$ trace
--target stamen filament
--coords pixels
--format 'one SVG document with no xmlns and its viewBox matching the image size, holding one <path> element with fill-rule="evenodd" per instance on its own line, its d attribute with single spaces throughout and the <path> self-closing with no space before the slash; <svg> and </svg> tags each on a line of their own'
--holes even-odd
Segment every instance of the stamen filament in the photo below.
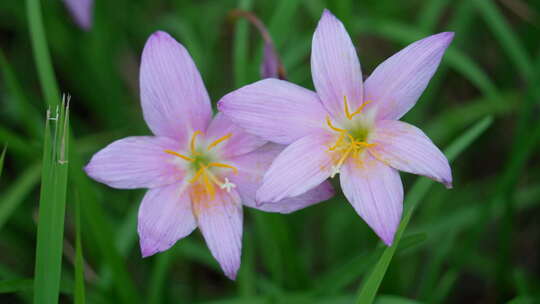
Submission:
<svg viewBox="0 0 540 304">
<path fill-rule="evenodd" d="M 370 103 L 371 103 L 371 100 L 366 101 L 361 104 L 353 113 L 350 113 L 346 95 L 345 97 L 344 95 L 344 108 L 346 116 L 349 120 L 353 120 L 351 119 L 356 115 L 361 113 L 364 107 Z"/>
<path fill-rule="evenodd" d="M 327 125 L 333 130 L 340 133 L 346 133 L 347 131 L 348 130 L 338 128 L 334 126 L 333 125 L 331 121 L 330 116 L 327 115 L 326 118 Z"/>
<path fill-rule="evenodd" d="M 227 164 L 221 163 L 213 162 L 206 165 L 209 167 L 220 167 L 225 168 L 232 169 L 234 174 L 236 174 L 238 173 L 238 169 L 235 167 Z"/>
<path fill-rule="evenodd" d="M 224 141 L 229 139 L 232 135 L 233 134 L 229 133 L 228 134 L 216 140 L 210 144 L 207 148 L 207 150 L 210 150 L 220 143 Z"/>
<path fill-rule="evenodd" d="M 181 154 L 171 150 L 165 150 L 164 152 L 178 157 L 183 159 L 189 162 L 193 162 L 194 160 L 194 159 Z"/>
<path fill-rule="evenodd" d="M 193 155 L 197 155 L 196 150 L 195 152 L 195 147 L 196 139 L 197 135 L 202 133 L 201 131 L 197 130 L 193 133 L 193 134 L 190 141 L 190 150 Z"/>
</svg>

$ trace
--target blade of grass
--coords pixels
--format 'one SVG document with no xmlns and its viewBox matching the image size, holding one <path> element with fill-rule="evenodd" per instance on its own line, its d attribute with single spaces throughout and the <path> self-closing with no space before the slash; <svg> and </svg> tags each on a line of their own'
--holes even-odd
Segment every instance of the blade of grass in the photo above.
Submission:
<svg viewBox="0 0 540 304">
<path fill-rule="evenodd" d="M 519 71 L 523 78 L 530 81 L 534 72 L 533 65 L 529 55 L 517 36 L 512 31 L 511 27 L 507 22 L 497 7 L 494 1 L 478 0 L 473 0 L 478 12 L 483 18 L 492 31 L 493 35 L 498 39 L 501 46 L 507 53 L 510 59 Z"/>
<path fill-rule="evenodd" d="M 40 124 L 41 118 L 39 113 L 34 106 L 30 104 L 28 99 L 23 92 L 22 87 L 16 77 L 10 64 L 6 59 L 1 49 L 0 52 L 0 69 L 2 72 L 7 92 L 13 100 L 13 104 L 16 109 L 15 116 L 20 118 L 18 121 L 22 124 L 26 131 L 26 133 L 34 138 L 41 138 L 42 134 L 42 127 Z"/>
<path fill-rule="evenodd" d="M 385 249 L 370 275 L 366 278 L 359 291 L 356 303 L 367 304 L 373 303 L 375 297 L 397 248 L 410 219 L 415 208 L 425 195 L 430 187 L 434 182 L 424 178 L 422 178 L 417 181 L 409 192 L 404 204 L 405 208 L 403 217 L 395 237 L 393 245 Z M 492 117 L 487 117 L 477 123 L 455 140 L 445 151 L 447 158 L 452 161 L 479 136 L 488 128 L 492 121 Z"/>
<path fill-rule="evenodd" d="M 138 303 L 140 298 L 138 292 L 130 278 L 129 274 L 125 268 L 124 263 L 115 246 L 109 224 L 104 216 L 104 213 L 97 201 L 95 192 L 90 182 L 81 169 L 83 166 L 83 161 L 77 153 L 71 153 L 70 157 L 72 161 L 71 174 L 79 191 L 85 194 L 80 197 L 83 217 L 90 227 L 92 239 L 96 244 L 104 260 L 111 267 L 114 279 L 115 289 L 123 303 Z M 58 104 L 57 96 L 59 96 L 57 85 L 47 46 L 42 20 L 40 0 L 26 0 L 27 12 L 31 38 L 41 86 L 46 98 L 45 101 L 49 108 L 54 110 Z M 47 169 L 44 165 L 44 172 Z"/>
<path fill-rule="evenodd" d="M 241 19 L 236 22 L 235 27 L 235 31 L 233 48 L 234 72 L 234 83 L 237 88 L 244 85 L 248 83 L 248 57 L 247 59 L 248 51 L 248 25 L 247 21 Z M 252 5 L 252 0 L 238 0 L 238 8 L 242 10 L 249 10 Z"/>
<path fill-rule="evenodd" d="M 76 193 L 74 203 L 75 201 L 75 223 L 76 237 L 75 252 L 75 273 L 74 296 L 74 304 L 85 304 L 85 293 L 84 270 L 84 261 L 82 244 L 81 235 L 81 223 L 80 206 L 80 202 L 78 198 L 78 194 Z"/>
<path fill-rule="evenodd" d="M 419 27 L 423 30 L 428 32 L 432 31 L 440 17 L 445 7 L 448 4 L 449 0 L 433 0 L 426 3 L 423 8 L 419 15 L 418 22 Z"/>
<path fill-rule="evenodd" d="M 0 200 L 0 231 L 16 209 L 33 189 L 38 182 L 40 177 L 40 163 L 31 166 L 23 172 L 11 186 L 11 188 L 7 192 L 3 194 Z"/>
<path fill-rule="evenodd" d="M 174 256 L 174 253 L 171 249 L 158 255 L 155 260 L 153 269 L 152 273 L 150 277 L 150 284 L 147 303 L 151 304 L 155 304 L 164 303 L 163 293 L 165 290 L 165 284 L 167 281 L 166 279 L 170 265 Z"/>
<path fill-rule="evenodd" d="M 61 273 L 65 207 L 67 187 L 68 163 L 66 158 L 68 146 L 67 142 L 69 134 L 69 99 L 64 107 L 64 101 L 57 117 L 53 118 L 48 111 L 44 137 L 43 165 L 39 207 L 39 216 L 37 232 L 36 259 L 34 281 L 34 304 L 47 303 L 57 303 L 59 298 Z"/>
<path fill-rule="evenodd" d="M 0 281 L 0 294 L 4 293 L 8 293 L 25 292 L 31 290 L 33 285 L 33 280 L 31 279 L 8 279 L 10 280 L 6 280 Z"/>
<path fill-rule="evenodd" d="M 7 143 L 2 150 L 1 154 L 0 155 L 0 177 L 1 177 L 3 169 L 3 167 L 5 156 L 7 149 Z M 0 226 L 1 227 L 1 223 Z M 1 231 L 1 228 L 0 229 Z"/>
<path fill-rule="evenodd" d="M 47 40 L 42 20 L 41 5 L 40 0 L 26 0 L 26 9 L 29 26 L 30 35 L 34 57 L 42 90 L 49 109 L 55 110 L 59 104 L 60 95 L 51 61 L 50 55 L 47 45 Z"/>
</svg>

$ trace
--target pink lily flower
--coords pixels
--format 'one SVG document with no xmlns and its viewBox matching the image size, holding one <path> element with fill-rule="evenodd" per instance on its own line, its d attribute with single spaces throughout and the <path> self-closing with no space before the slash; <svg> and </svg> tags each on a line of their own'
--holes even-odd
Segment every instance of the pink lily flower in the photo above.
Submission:
<svg viewBox="0 0 540 304">
<path fill-rule="evenodd" d="M 93 0 L 64 0 L 64 2 L 72 16 L 76 24 L 84 30 L 89 31 L 92 25 L 92 13 L 94 2 Z"/>
<path fill-rule="evenodd" d="M 312 75 L 316 93 L 285 81 L 274 79 L 265 79 L 241 88 L 224 96 L 217 107 L 235 123 L 247 131 L 270 141 L 289 145 L 274 161 L 264 176 L 262 185 L 255 196 L 259 202 L 277 202 L 285 198 L 302 194 L 339 173 L 341 185 L 345 195 L 356 211 L 387 245 L 391 245 L 402 215 L 403 187 L 398 170 L 426 176 L 442 183 L 450 189 L 452 182 L 451 169 L 445 156 L 420 129 L 398 120 L 413 107 L 437 68 L 446 49 L 453 37 L 453 33 L 440 33 L 413 43 L 379 65 L 363 83 L 360 65 L 354 46 L 342 23 L 326 9 L 313 36 L 311 60 Z"/>
<path fill-rule="evenodd" d="M 227 276 L 234 280 L 240 265 L 242 230 L 242 204 L 266 211 L 288 213 L 327 199 L 334 194 L 330 184 L 326 183 L 300 196 L 284 199 L 279 205 L 255 206 L 255 193 L 261 183 L 263 174 L 277 155 L 283 150 L 283 146 L 267 142 L 255 136 L 246 133 L 231 123 L 229 119 L 220 114 L 213 118 L 210 100 L 202 79 L 192 59 L 185 48 L 165 32 L 156 32 L 148 39 L 143 52 L 140 74 L 141 102 L 145 121 L 155 136 L 134 136 L 115 141 L 94 155 L 85 170 L 90 177 L 111 187 L 123 189 L 149 188 L 141 203 L 138 218 L 138 230 L 142 255 L 146 257 L 168 249 L 178 240 L 190 234 L 198 226 L 209 248 Z"/>
</svg>

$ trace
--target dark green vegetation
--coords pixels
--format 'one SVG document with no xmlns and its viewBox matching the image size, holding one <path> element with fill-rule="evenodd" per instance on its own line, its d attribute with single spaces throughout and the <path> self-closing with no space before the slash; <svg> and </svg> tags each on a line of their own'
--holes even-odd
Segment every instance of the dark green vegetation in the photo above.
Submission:
<svg viewBox="0 0 540 304">
<path fill-rule="evenodd" d="M 540 1 L 454 0 L 409 1 L 353 0 L 329 1 L 318 0 L 232 1 L 96 0 L 93 29 L 86 33 L 75 27 L 61 1 L 5 0 L 0 1 L 0 151 L 0 195 L 0 303 L 53 303 L 58 295 L 61 303 L 372 303 L 387 304 L 428 303 L 534 303 L 540 296 L 540 168 L 538 164 L 540 81 Z M 145 40 L 156 29 L 166 30 L 187 47 L 199 68 L 214 102 L 233 89 L 258 79 L 263 40 L 245 21 L 235 23 L 229 12 L 236 8 L 251 10 L 267 24 L 291 81 L 312 88 L 309 66 L 311 37 L 323 8 L 328 7 L 345 23 L 359 51 L 364 72 L 368 75 L 377 64 L 410 42 L 440 31 L 456 31 L 456 36 L 438 72 L 418 104 L 404 119 L 423 129 L 453 162 L 454 189 L 449 190 L 424 178 L 402 174 L 406 186 L 405 212 L 394 246 L 386 249 L 340 194 L 332 200 L 291 215 L 268 214 L 246 208 L 242 266 L 236 283 L 225 278 L 197 232 L 175 245 L 171 250 L 143 260 L 139 253 L 136 223 L 138 205 L 144 191 L 117 191 L 89 180 L 81 169 L 93 153 L 119 137 L 150 134 L 143 121 L 138 98 L 138 63 Z M 45 120 L 48 107 L 54 117 L 64 91 L 72 95 L 69 113 L 62 106 L 58 121 Z"/>
</svg>

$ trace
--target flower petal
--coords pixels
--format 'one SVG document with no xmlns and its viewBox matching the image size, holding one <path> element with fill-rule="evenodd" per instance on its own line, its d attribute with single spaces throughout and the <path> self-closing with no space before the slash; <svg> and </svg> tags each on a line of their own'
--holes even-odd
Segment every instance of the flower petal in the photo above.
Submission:
<svg viewBox="0 0 540 304">
<path fill-rule="evenodd" d="M 188 134 L 195 130 L 205 131 L 212 114 L 210 100 L 207 92 L 198 70 L 186 49 L 167 33 L 159 31 L 150 36 L 143 50 L 140 74 L 141 101 L 144 117 L 149 127 L 155 135 L 170 137 L 186 143 Z"/>
<path fill-rule="evenodd" d="M 238 194 L 234 189 L 229 192 L 217 190 L 213 200 L 208 196 L 204 196 L 200 201 L 193 201 L 193 206 L 199 227 L 208 246 L 214 257 L 219 263 L 226 276 L 235 281 L 237 272 L 240 266 L 241 258 L 242 236 L 242 223 L 243 219 L 242 208 Z"/>
<path fill-rule="evenodd" d="M 300 195 L 314 188 L 319 185 L 331 175 L 332 159 L 331 155 L 328 151 L 327 145 L 331 139 L 331 135 L 327 133 L 317 133 L 301 138 L 285 148 L 275 159 L 266 173 L 263 178 L 263 182 L 256 195 L 256 199 L 257 203 L 270 203 L 279 201 L 283 199 Z"/>
<path fill-rule="evenodd" d="M 417 101 L 435 72 L 447 47 L 453 39 L 454 34 L 450 32 L 443 32 L 415 42 L 411 44 L 399 52 L 387 59 L 376 68 L 364 84 L 365 94 L 364 99 L 372 101 L 367 107 L 376 107 L 378 119 L 385 120 L 397 120 L 410 110 Z"/>
<path fill-rule="evenodd" d="M 230 134 L 230 138 L 219 143 L 216 147 L 221 151 L 221 155 L 225 158 L 246 154 L 264 145 L 266 141 L 257 136 L 249 134 L 235 124 L 222 113 L 218 113 L 210 123 L 207 130 L 206 137 L 209 141 L 209 144 L 220 139 Z"/>
<path fill-rule="evenodd" d="M 167 250 L 172 246 L 180 239 L 190 234 L 196 227 L 196 221 L 192 209 L 189 194 L 183 187 L 183 183 L 176 183 L 174 184 L 149 190 L 145 195 L 139 208 L 138 221 L 138 232 L 140 240 L 140 246 L 143 257 L 147 257 L 159 252 Z"/>
<path fill-rule="evenodd" d="M 451 169 L 448 161 L 446 157 L 420 129 L 412 125 L 400 121 L 384 120 L 377 123 L 372 140 L 376 145 L 370 149 L 371 154 L 379 160 L 398 170 L 416 174 L 423 175 L 442 183 L 448 188 L 452 188 L 452 178 Z"/>
<path fill-rule="evenodd" d="M 327 114 L 315 93 L 286 81 L 275 79 L 265 79 L 241 88 L 223 97 L 218 104 L 218 108 L 235 123 L 248 132 L 259 136 L 267 140 L 283 144 L 287 144 L 325 127 L 324 120 Z"/>
<path fill-rule="evenodd" d="M 111 187 L 124 189 L 143 188 L 152 188 L 171 184 L 183 179 L 184 175 L 183 169 L 176 161 L 175 157 L 164 152 L 166 149 L 177 150 L 180 144 L 167 137 L 136 136 L 121 139 L 114 142 L 96 153 L 84 169 L 89 176 L 99 182 L 106 184 Z"/>
<path fill-rule="evenodd" d="M 92 20 L 93 0 L 64 0 L 64 2 L 73 17 L 75 23 L 83 29 L 87 31 L 91 29 L 92 24 Z"/>
<path fill-rule="evenodd" d="M 337 120 L 345 119 L 344 102 L 345 95 L 351 112 L 358 108 L 363 102 L 361 66 L 354 46 L 343 24 L 331 13 L 327 9 L 323 13 L 313 37 L 312 45 L 311 64 L 313 82 L 317 92 L 325 107 L 333 116 Z"/>
<path fill-rule="evenodd" d="M 342 188 L 345 195 L 356 211 L 383 241 L 386 245 L 391 246 L 401 218 L 403 205 L 403 188 L 398 171 L 373 158 L 366 152 L 364 161 L 359 165 L 352 157 L 343 165 L 340 178 Z"/>
<path fill-rule="evenodd" d="M 290 213 L 309 206 L 327 200 L 335 194 L 333 188 L 329 182 L 325 182 L 301 195 L 294 197 L 284 199 L 274 203 L 263 204 L 258 206 L 255 199 L 256 192 L 261 185 L 264 174 L 275 158 L 279 153 L 283 151 L 284 146 L 270 143 L 250 153 L 230 159 L 239 170 L 237 174 L 230 177 L 231 181 L 236 184 L 238 192 L 242 200 L 242 204 L 250 207 L 269 212 Z"/>
</svg>

